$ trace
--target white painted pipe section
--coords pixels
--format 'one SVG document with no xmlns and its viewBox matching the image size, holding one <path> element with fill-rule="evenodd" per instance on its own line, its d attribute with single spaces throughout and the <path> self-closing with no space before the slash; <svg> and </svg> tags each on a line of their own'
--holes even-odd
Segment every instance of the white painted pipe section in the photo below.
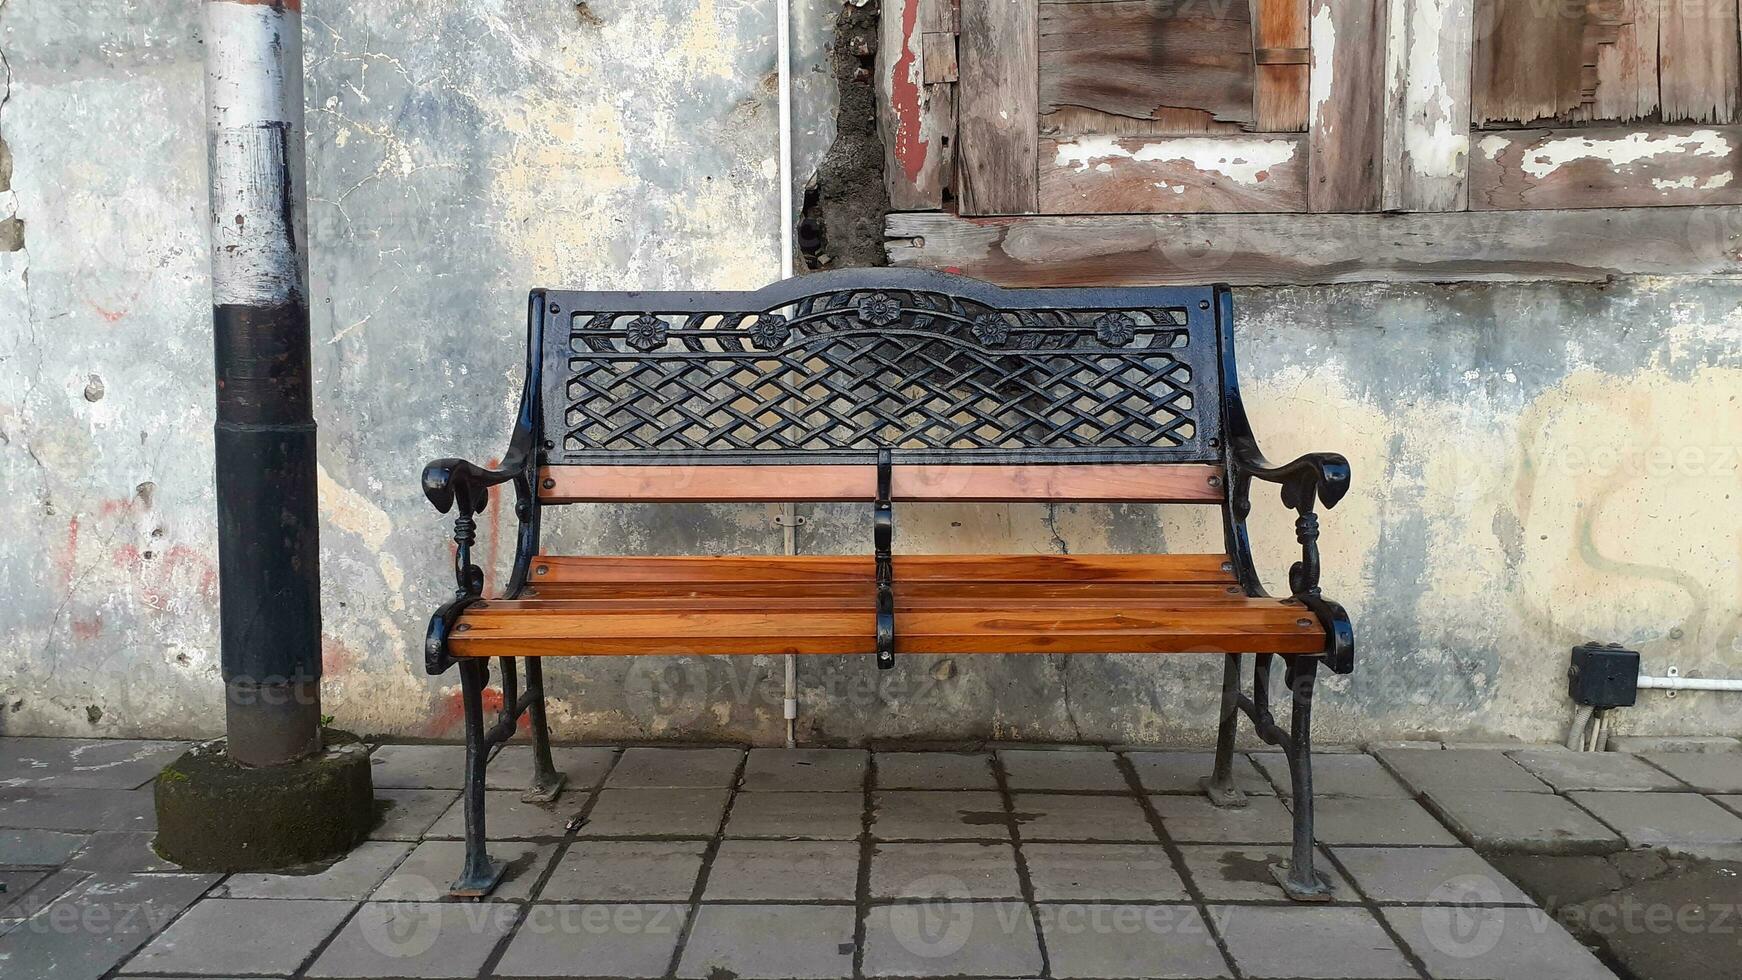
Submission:
<svg viewBox="0 0 1742 980">
<path fill-rule="evenodd" d="M 306 250 L 301 239 L 305 225 L 304 121 L 300 1 L 210 0 L 206 4 L 206 82 L 214 305 L 273 306 L 307 298 Z"/>
<path fill-rule="evenodd" d="M 776 279 L 786 279 L 794 273 L 794 234 L 791 83 L 790 0 L 777 0 L 776 46 L 777 50 L 779 161 L 778 169 L 780 213 L 780 267 Z M 796 675 L 797 656 L 789 653 L 785 658 L 785 693 L 783 710 L 786 726 L 786 743 L 788 748 L 796 747 L 796 722 L 798 715 Z M 794 507 L 788 504 L 783 507 L 783 525 L 786 554 L 796 554 Z"/>
<path fill-rule="evenodd" d="M 1641 689 L 1723 691 L 1737 692 L 1742 690 L 1742 679 L 1706 678 L 1693 678 L 1680 676 L 1660 677 L 1641 675 L 1638 679 L 1637 687 Z"/>
</svg>

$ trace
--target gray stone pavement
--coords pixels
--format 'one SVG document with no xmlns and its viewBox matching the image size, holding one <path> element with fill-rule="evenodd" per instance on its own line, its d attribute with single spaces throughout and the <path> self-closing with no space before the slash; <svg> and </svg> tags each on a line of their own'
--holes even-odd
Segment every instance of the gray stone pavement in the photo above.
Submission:
<svg viewBox="0 0 1742 980">
<path fill-rule="evenodd" d="M 176 743 L 4 738 L 0 752 L 0 976 L 22 980 L 104 980 L 108 978 L 694 977 L 1409 978 L 1610 978 L 1606 966 L 1482 856 L 1742 852 L 1742 751 L 1672 751 L 1655 742 L 1634 753 L 1577 754 L 1539 746 L 1443 749 L 1431 741 L 1322 755 L 1318 781 L 1320 857 L 1334 900 L 1315 907 L 1285 902 L 1267 868 L 1287 855 L 1290 797 L 1286 767 L 1275 752 L 1241 753 L 1236 770 L 1251 799 L 1243 810 L 1216 810 L 1195 789 L 1210 760 L 1202 751 L 996 748 L 951 752 L 570 746 L 556 752 L 571 788 L 548 808 L 520 802 L 516 785 L 531 772 L 525 746 L 507 746 L 491 769 L 491 851 L 510 871 L 489 901 L 456 904 L 443 894 L 461 859 L 458 745 L 378 746 L 373 770 L 384 815 L 371 840 L 331 865 L 290 874 L 188 875 L 152 854 L 151 778 L 182 747 Z"/>
</svg>

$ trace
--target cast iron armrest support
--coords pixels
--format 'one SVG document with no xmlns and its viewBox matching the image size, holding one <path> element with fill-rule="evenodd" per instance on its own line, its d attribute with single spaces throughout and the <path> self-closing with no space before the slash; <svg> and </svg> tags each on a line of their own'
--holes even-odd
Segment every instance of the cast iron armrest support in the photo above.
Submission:
<svg viewBox="0 0 1742 980">
<path fill-rule="evenodd" d="M 515 594 L 524 580 L 526 559 L 536 548 L 536 522 L 527 444 L 518 431 L 503 466 L 492 470 L 460 458 L 442 458 L 425 465 L 421 482 L 425 496 L 441 514 L 457 510 L 454 526 L 456 596 L 436 610 L 430 622 L 425 645 L 426 672 L 439 675 L 455 662 L 447 650 L 448 641 L 465 609 L 482 598 L 485 577 L 481 568 L 472 561 L 472 548 L 476 541 L 476 515 L 487 508 L 492 488 L 512 481 L 516 492 L 516 513 L 520 526 L 515 572 L 508 589 L 509 596 Z"/>
<path fill-rule="evenodd" d="M 1279 485 L 1284 506 L 1296 512 L 1296 536 L 1303 555 L 1289 570 L 1290 598 L 1313 611 L 1326 630 L 1325 664 L 1335 673 L 1348 673 L 1353 668 L 1353 632 L 1349 617 L 1340 605 L 1323 597 L 1320 587 L 1319 521 L 1314 507 L 1321 503 L 1328 511 L 1344 498 L 1351 486 L 1351 469 L 1345 457 L 1334 452 L 1309 453 L 1283 465 L 1273 465 L 1262 455 L 1249 431 L 1237 431 L 1230 439 L 1230 467 L 1233 477 L 1230 502 L 1244 540 L 1244 522 L 1250 511 L 1250 485 L 1254 479 Z M 1250 565 L 1250 555 L 1241 557 Z"/>
</svg>

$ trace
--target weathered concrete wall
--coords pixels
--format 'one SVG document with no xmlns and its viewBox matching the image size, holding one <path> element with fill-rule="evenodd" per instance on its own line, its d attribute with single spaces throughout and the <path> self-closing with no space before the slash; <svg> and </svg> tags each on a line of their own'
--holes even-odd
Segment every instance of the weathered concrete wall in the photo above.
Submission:
<svg viewBox="0 0 1742 980">
<path fill-rule="evenodd" d="M 766 282 L 777 264 L 772 4 L 697 0 L 575 6 L 567 0 L 306 2 L 311 209 L 329 711 L 353 730 L 433 737 L 455 733 L 457 685 L 421 675 L 423 619 L 448 589 L 446 526 L 420 498 L 416 474 L 431 456 L 499 454 L 518 387 L 523 295 L 530 285 L 735 288 Z M 1447 733 L 1554 737 L 1564 722 L 1566 648 L 1590 636 L 1641 645 L 1651 669 L 1742 677 L 1742 409 L 1742 282 L 1635 280 L 1609 285 L 1361 286 L 1241 291 L 1241 351 L 1248 399 L 1272 456 L 1332 447 L 1352 458 L 1357 490 L 1326 519 L 1326 587 L 1356 614 L 1363 646 L 1358 673 L 1332 681 L 1320 707 L 1326 740 Z M 217 731 L 222 717 L 215 645 L 209 317 L 198 2 L 84 9 L 46 0 L 12 0 L 0 9 L 0 47 L 12 68 L 0 130 L 14 162 L 0 206 L 23 220 L 23 246 L 0 256 L 0 643 L 0 729 L 10 733 L 185 734 Z M 1206 735 L 1220 666 L 1209 658 L 937 658 L 880 674 L 861 657 L 803 660 L 804 726 L 814 739 L 892 736 L 1180 741 Z M 562 737 L 779 738 L 781 662 L 759 659 L 554 663 L 552 717 Z M 1182 508 L 908 507 L 897 512 L 903 550 L 1110 551 L 1215 547 L 1211 515 Z M 583 507 L 551 520 L 553 543 L 597 551 L 777 552 L 782 540 L 770 507 Z M 816 0 L 800 5 L 802 159 L 814 163 L 831 137 L 834 94 L 823 46 L 835 6 Z M 1617 731 L 1742 733 L 1732 695 L 1682 695 L 1621 714 Z M 863 508 L 824 507 L 798 535 L 802 551 L 866 550 L 870 524 Z M 1288 515 L 1263 497 L 1256 525 L 1265 569 L 1280 577 L 1292 551 Z M 506 560 L 511 519 L 494 513 L 496 573 Z"/>
</svg>

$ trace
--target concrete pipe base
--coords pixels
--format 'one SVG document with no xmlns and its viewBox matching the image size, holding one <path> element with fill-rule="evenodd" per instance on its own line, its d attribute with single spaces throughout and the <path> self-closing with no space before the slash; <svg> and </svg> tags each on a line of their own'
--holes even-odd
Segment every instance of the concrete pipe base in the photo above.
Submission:
<svg viewBox="0 0 1742 980">
<path fill-rule="evenodd" d="M 223 739 L 199 745 L 163 769 L 154 786 L 158 830 L 155 847 L 159 855 L 191 871 L 230 872 L 274 869 L 336 857 L 365 839 L 376 818 L 367 746 L 346 733 L 328 732 L 326 751 L 289 765 L 255 768 L 239 765 L 226 754 Z"/>
</svg>

